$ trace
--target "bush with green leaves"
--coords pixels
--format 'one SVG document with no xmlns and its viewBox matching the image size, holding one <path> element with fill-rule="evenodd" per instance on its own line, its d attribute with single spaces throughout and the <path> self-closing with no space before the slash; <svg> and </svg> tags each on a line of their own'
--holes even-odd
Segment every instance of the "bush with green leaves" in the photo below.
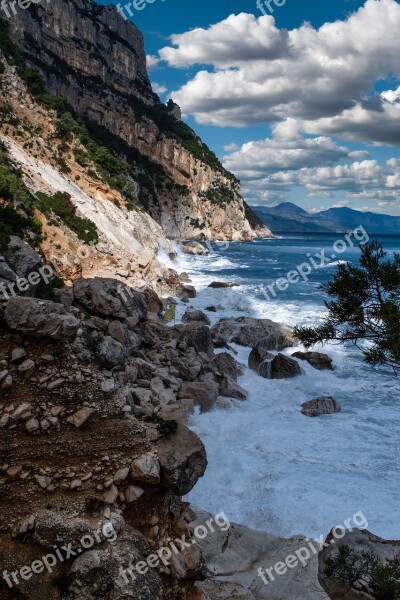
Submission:
<svg viewBox="0 0 400 600">
<path fill-rule="evenodd" d="M 173 435 L 177 431 L 178 427 L 178 423 L 174 420 L 167 420 L 154 413 L 151 415 L 149 415 L 144 418 L 145 422 L 156 425 L 157 428 L 161 436 L 166 437 Z"/>
<path fill-rule="evenodd" d="M 376 600 L 400 600 L 400 562 L 395 560 L 388 562 L 383 562 L 376 554 L 363 551 L 359 552 L 352 550 L 346 545 L 340 545 L 339 549 L 337 554 L 327 559 L 325 563 L 324 573 L 326 577 L 335 580 L 340 581 L 351 589 L 367 593 Z"/>
<path fill-rule="evenodd" d="M 360 346 L 361 342 L 369 342 L 368 346 L 361 348 L 366 362 L 371 365 L 389 365 L 397 372 L 400 368 L 400 255 L 395 253 L 391 260 L 379 242 L 374 241 L 361 246 L 360 266 L 347 263 L 340 264 L 332 280 L 320 288 L 333 300 L 324 302 L 329 312 L 321 326 L 315 328 L 309 327 L 295 327 L 295 334 L 307 348 L 318 343 L 333 341 Z"/>
</svg>

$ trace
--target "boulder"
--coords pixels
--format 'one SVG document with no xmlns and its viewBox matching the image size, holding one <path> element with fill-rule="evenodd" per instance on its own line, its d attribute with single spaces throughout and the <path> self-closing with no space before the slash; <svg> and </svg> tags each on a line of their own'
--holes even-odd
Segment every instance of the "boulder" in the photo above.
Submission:
<svg viewBox="0 0 400 600">
<path fill-rule="evenodd" d="M 263 338 L 263 350 L 281 350 L 287 347 L 294 345 L 295 341 L 294 335 L 290 329 L 280 323 L 276 323 L 268 319 L 257 319 L 249 317 L 230 317 L 222 319 L 212 327 L 211 331 L 214 339 L 221 340 L 226 343 L 236 343 L 243 346 L 255 347 L 258 342 Z"/>
<path fill-rule="evenodd" d="M 195 350 L 192 348 L 188 348 L 185 356 L 177 356 L 172 358 L 171 363 L 174 368 L 177 369 L 179 376 L 186 381 L 195 381 L 199 375 L 202 369 L 202 363 L 196 354 Z"/>
<path fill-rule="evenodd" d="M 391 595 L 378 595 L 372 588 L 371 575 L 368 571 L 368 566 L 371 566 L 371 557 L 375 557 L 376 563 L 386 567 L 391 564 L 400 564 L 400 541 L 390 541 L 379 538 L 365 529 L 355 529 L 351 531 L 349 529 L 339 541 L 335 535 L 335 530 L 331 531 L 326 540 L 325 546 L 319 554 L 319 569 L 318 576 L 320 584 L 328 594 L 331 600 L 374 600 L 378 598 L 398 598 L 399 588 Z M 330 561 L 337 560 L 343 546 L 350 555 L 347 560 L 343 558 L 339 563 L 340 571 L 344 573 L 343 577 L 332 577 Z M 346 580 L 346 574 L 351 572 L 356 558 L 361 558 L 360 553 L 365 553 L 363 561 L 364 567 L 360 567 L 358 571 L 361 576 Z M 386 586 L 388 586 L 388 579 L 386 574 Z"/>
<path fill-rule="evenodd" d="M 195 310 L 188 308 L 182 317 L 182 322 L 184 323 L 195 322 L 205 323 L 206 325 L 210 325 L 211 323 L 210 319 L 203 312 L 199 310 Z"/>
<path fill-rule="evenodd" d="M 43 264 L 41 258 L 30 245 L 17 236 L 11 236 L 9 245 L 5 254 L 6 261 L 15 273 L 19 279 L 26 279 L 32 273 L 38 273 L 37 281 L 33 283 L 29 283 L 29 288 L 23 292 L 19 292 L 21 296 L 34 296 L 36 291 L 40 288 L 43 292 L 47 287 L 47 283 L 40 275 Z M 47 274 L 52 273 L 52 269 L 46 266 Z"/>
<path fill-rule="evenodd" d="M 292 357 L 307 361 L 313 367 L 318 370 L 334 370 L 333 364 L 332 366 L 333 361 L 327 354 L 316 352 L 303 352 L 299 351 L 292 354 Z"/>
<path fill-rule="evenodd" d="M 195 298 L 197 294 L 195 289 L 194 286 L 186 284 L 183 284 L 181 287 L 184 294 L 189 298 Z"/>
<path fill-rule="evenodd" d="M 161 468 L 161 484 L 178 496 L 185 495 L 190 492 L 200 477 L 204 475 L 207 465 L 207 458 L 205 449 L 203 444 L 196 434 L 183 425 L 179 425 L 176 435 L 161 439 L 158 443 L 158 457 Z"/>
<path fill-rule="evenodd" d="M 101 343 L 99 355 L 99 360 L 100 364 L 106 368 L 113 368 L 119 365 L 123 364 L 125 356 L 123 347 L 120 343 L 109 336 L 105 336 Z"/>
<path fill-rule="evenodd" d="M 137 334 L 129 329 L 125 324 L 119 321 L 114 320 L 109 323 L 107 330 L 108 335 L 118 342 L 123 346 L 125 350 L 131 353 L 139 349 L 142 342 L 142 338 Z"/>
<path fill-rule="evenodd" d="M 209 285 L 208 287 L 215 289 L 224 289 L 236 287 L 240 287 L 240 284 L 232 283 L 230 283 L 215 281 L 210 284 Z"/>
<path fill-rule="evenodd" d="M 341 403 L 334 398 L 330 396 L 322 396 L 306 402 L 301 406 L 301 411 L 305 416 L 314 417 L 326 414 L 332 414 L 336 413 L 341 412 Z"/>
<path fill-rule="evenodd" d="M 182 347 L 186 348 L 193 347 L 197 353 L 203 352 L 210 355 L 213 354 L 214 349 L 211 334 L 209 327 L 200 323 L 189 323 L 186 325 L 177 325 L 170 334 L 178 337 L 178 344 Z"/>
<path fill-rule="evenodd" d="M 297 362 L 291 358 L 279 353 L 279 354 L 272 359 L 263 361 L 260 366 L 258 371 L 259 375 L 267 379 L 283 379 L 295 377 L 302 374 L 302 370 Z"/>
<path fill-rule="evenodd" d="M 220 381 L 224 378 L 228 377 L 236 383 L 238 376 L 242 374 L 242 367 L 230 354 L 226 352 L 222 352 L 213 357 L 213 358 L 204 368 L 205 372 L 209 371 L 212 372 L 217 380 Z"/>
<path fill-rule="evenodd" d="M 31 298 L 13 297 L 8 300 L 5 310 L 5 319 L 10 329 L 15 330 L 21 333 L 38 337 L 50 337 L 54 339 L 71 340 L 75 338 L 80 325 L 80 322 L 72 315 L 67 313 L 63 305 L 48 301 Z"/>
<path fill-rule="evenodd" d="M 131 478 L 136 481 L 139 481 L 151 484 L 158 484 L 160 481 L 160 464 L 157 455 L 153 452 L 149 452 L 134 460 L 131 466 L 130 473 Z"/>
<path fill-rule="evenodd" d="M 210 381 L 204 381 L 200 382 L 184 382 L 181 387 L 179 393 L 179 398 L 184 399 L 186 398 L 193 399 L 195 403 L 199 405 L 201 409 L 201 412 L 206 412 L 212 409 L 219 395 L 219 386 L 216 382 Z"/>
<path fill-rule="evenodd" d="M 80 279 L 75 281 L 73 286 L 74 302 L 82 306 L 84 309 L 93 314 L 114 319 L 133 319 L 137 322 L 147 318 L 147 306 L 144 297 L 138 292 L 132 288 L 116 280 L 108 278 L 95 278 L 89 279 Z"/>
<path fill-rule="evenodd" d="M 183 250 L 184 253 L 187 254 L 199 256 L 203 256 L 208 254 L 208 250 L 200 243 L 195 241 L 192 241 L 184 245 Z"/>
<path fill-rule="evenodd" d="M 234 381 L 228 377 L 225 377 L 222 382 L 220 386 L 220 395 L 226 397 L 235 398 L 241 400 L 246 400 L 248 396 L 247 392 L 239 385 Z"/>
<path fill-rule="evenodd" d="M 268 351 L 263 350 L 260 346 L 255 346 L 250 353 L 248 360 L 248 367 L 257 373 L 259 372 L 259 368 L 264 361 L 271 360 L 274 358 L 274 355 Z"/>
</svg>

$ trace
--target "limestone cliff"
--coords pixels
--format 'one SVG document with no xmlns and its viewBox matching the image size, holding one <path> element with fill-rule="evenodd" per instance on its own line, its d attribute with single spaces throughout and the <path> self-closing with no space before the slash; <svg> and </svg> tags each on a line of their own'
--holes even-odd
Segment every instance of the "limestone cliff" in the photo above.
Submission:
<svg viewBox="0 0 400 600">
<path fill-rule="evenodd" d="M 40 72 L 52 92 L 66 100 L 75 113 L 95 125 L 93 132 L 102 144 L 112 148 L 120 157 L 124 157 L 136 182 L 140 201 L 150 214 L 162 227 L 168 237 L 178 239 L 218 239 L 249 240 L 256 236 L 267 237 L 271 234 L 258 220 L 244 202 L 240 194 L 239 181 L 222 167 L 217 158 L 188 126 L 179 120 L 179 110 L 161 104 L 157 95 L 153 93 L 146 69 L 146 61 L 142 34 L 133 23 L 124 20 L 113 6 L 102 7 L 89 0 L 54 0 L 18 12 L 10 21 L 11 34 L 29 64 Z"/>
</svg>

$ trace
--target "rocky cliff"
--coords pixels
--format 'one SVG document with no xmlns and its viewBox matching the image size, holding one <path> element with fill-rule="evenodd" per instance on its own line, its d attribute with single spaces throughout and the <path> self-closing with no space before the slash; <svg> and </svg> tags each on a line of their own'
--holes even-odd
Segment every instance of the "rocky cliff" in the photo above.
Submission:
<svg viewBox="0 0 400 600">
<path fill-rule="evenodd" d="M 40 72 L 50 90 L 64 99 L 77 115 L 83 116 L 89 123 L 96 124 L 95 133 L 106 146 L 111 147 L 128 162 L 131 173 L 138 186 L 139 198 L 150 214 L 161 226 L 168 237 L 179 239 L 218 239 L 249 240 L 257 236 L 268 237 L 270 233 L 245 204 L 240 195 L 239 182 L 223 168 L 216 157 L 189 127 L 180 121 L 176 107 L 163 105 L 152 91 L 146 69 L 146 62 L 142 35 L 135 25 L 123 19 L 113 6 L 102 7 L 88 0 L 55 0 L 18 11 L 10 21 L 11 33 L 29 64 Z"/>
</svg>

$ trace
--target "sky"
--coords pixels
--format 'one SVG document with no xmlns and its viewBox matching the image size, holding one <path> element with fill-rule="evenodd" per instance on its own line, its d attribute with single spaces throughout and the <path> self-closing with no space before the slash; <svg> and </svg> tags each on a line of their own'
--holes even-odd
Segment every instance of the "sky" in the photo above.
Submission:
<svg viewBox="0 0 400 600">
<path fill-rule="evenodd" d="M 142 11 L 131 7 L 134 15 L 131 19 L 144 35 L 149 74 L 154 89 L 164 103 L 171 97 L 181 106 L 184 118 L 218 156 L 226 167 L 241 180 L 243 195 L 250 204 L 273 206 L 282 202 L 291 201 L 308 210 L 315 211 L 338 205 L 400 216 L 400 2 L 395 0 L 337 0 L 327 3 L 318 0 L 257 0 L 230 0 L 152 0 L 141 0 Z"/>
</svg>

